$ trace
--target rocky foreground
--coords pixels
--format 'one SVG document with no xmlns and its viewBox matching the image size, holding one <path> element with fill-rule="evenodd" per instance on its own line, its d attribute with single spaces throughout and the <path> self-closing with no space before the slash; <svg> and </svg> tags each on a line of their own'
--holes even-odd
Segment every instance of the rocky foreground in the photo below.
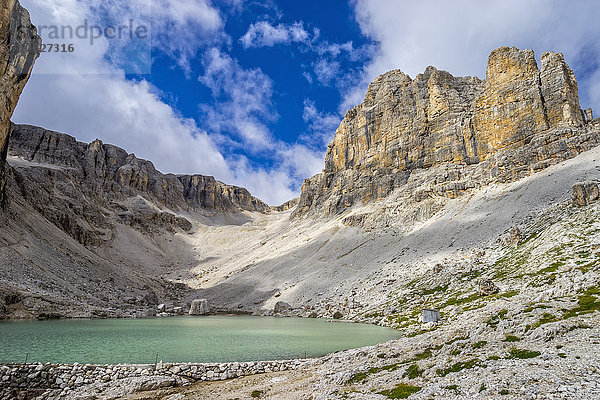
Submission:
<svg viewBox="0 0 600 400">
<path fill-rule="evenodd" d="M 600 208 L 598 184 L 589 181 L 571 187 L 570 196 L 529 217 L 472 253 L 464 252 L 462 258 L 448 258 L 424 269 L 409 279 L 398 272 L 387 271 L 386 284 L 362 287 L 355 299 L 372 297 L 369 306 L 354 308 L 348 318 L 395 327 L 406 333 L 405 338 L 374 346 L 341 352 L 310 360 L 299 360 L 289 364 L 257 368 L 259 364 L 218 365 L 209 378 L 206 366 L 185 364 L 153 366 L 6 366 L 0 369 L 7 399 L 19 396 L 14 385 L 36 383 L 35 392 L 48 398 L 87 399 L 135 398 L 140 399 L 342 399 L 431 398 L 594 399 L 600 396 L 600 297 L 598 264 L 600 260 Z M 600 149 L 594 149 L 527 180 L 481 191 L 471 198 L 476 209 L 481 209 L 481 197 L 508 200 L 500 193 L 510 193 L 525 203 L 546 195 L 539 187 L 547 187 L 547 177 L 558 183 L 570 178 L 570 173 L 586 171 L 575 167 L 582 164 L 599 169 Z M 443 319 L 436 323 L 422 323 L 421 318 L 423 308 L 438 308 Z M 395 284 L 396 290 L 376 290 Z"/>
</svg>

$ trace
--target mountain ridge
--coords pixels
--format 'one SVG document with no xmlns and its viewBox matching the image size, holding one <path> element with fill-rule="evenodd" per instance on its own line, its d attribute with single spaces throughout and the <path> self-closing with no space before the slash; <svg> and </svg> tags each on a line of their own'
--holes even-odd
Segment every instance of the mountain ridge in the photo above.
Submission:
<svg viewBox="0 0 600 400">
<path fill-rule="evenodd" d="M 379 303 L 384 290 L 371 281 L 385 275 L 381 265 L 396 265 L 407 277 L 440 257 L 436 254 L 461 242 L 440 226 L 446 215 L 454 215 L 458 203 L 468 208 L 469 199 L 492 185 L 513 183 L 573 158 L 600 145 L 600 120 L 586 120 L 578 107 L 574 77 L 559 53 L 545 53 L 540 71 L 532 52 L 504 47 L 491 53 L 488 80 L 456 77 L 431 67 L 414 79 L 396 69 L 377 78 L 365 96 L 365 102 L 349 111 L 328 150 L 324 172 L 304 182 L 301 198 L 277 207 L 269 207 L 242 188 L 227 186 L 208 176 L 161 174 L 151 163 L 101 141 L 84 144 L 67 135 L 27 125 L 13 125 L 9 156 L 9 192 L 15 208 L 10 217 L 14 224 L 3 232 L 5 244 L 15 242 L 17 237 L 30 237 L 27 253 L 10 246 L 1 249 L 11 276 L 48 253 L 45 271 L 64 276 L 66 291 L 51 285 L 54 305 L 43 302 L 47 276 L 34 285 L 20 278 L 3 290 L 36 295 L 33 304 L 25 307 L 32 316 L 54 313 L 62 315 L 140 315 L 151 311 L 158 301 L 186 307 L 194 298 L 208 298 L 213 310 L 270 314 L 278 301 L 289 302 L 295 315 L 360 317 L 364 301 Z M 537 208 L 523 204 L 513 219 L 489 222 L 495 230 L 479 235 L 492 241 Z M 108 302 L 104 268 L 117 277 Z M 436 244 L 432 247 L 416 245 L 426 232 Z M 489 128 L 489 113 L 501 115 L 496 127 Z M 88 298 L 73 288 L 83 283 L 89 288 Z M 370 294 L 355 290 L 358 283 L 373 290 Z M 65 268 L 62 247 L 71 253 Z M 566 187 L 552 188 L 564 198 Z M 80 274 L 81 265 L 90 265 L 88 273 Z M 32 215 L 38 223 L 28 222 L 24 215 Z M 59 312 L 55 304 L 71 304 Z M 70 303 L 75 297 L 81 300 L 76 308 Z M 396 254 L 395 245 L 409 249 Z M 462 244 L 469 249 L 477 244 L 467 241 Z M 438 225 L 438 233 L 428 231 Z M 104 282 L 96 291 L 96 281 Z"/>
<path fill-rule="evenodd" d="M 489 56 L 486 80 L 470 77 L 454 77 L 450 73 L 430 67 L 413 79 L 399 70 L 394 70 L 379 76 L 370 85 L 363 103 L 348 111 L 328 148 L 323 172 L 305 181 L 294 217 L 310 215 L 337 215 L 354 205 L 379 200 L 401 188 L 416 199 L 440 196 L 455 197 L 471 188 L 495 182 L 511 181 L 526 176 L 530 169 L 539 170 L 598 144 L 595 134 L 588 134 L 597 130 L 598 120 L 587 120 L 580 106 L 575 76 L 561 53 L 547 52 L 541 56 L 541 70 L 538 66 L 533 51 L 504 47 L 493 51 Z M 414 183 L 416 176 L 427 170 L 432 171 L 427 182 Z M 447 166 L 446 170 L 435 174 L 435 168 Z"/>
<path fill-rule="evenodd" d="M 163 173 L 157 170 L 151 162 L 137 157 L 116 146 L 104 143 L 97 139 L 89 144 L 77 141 L 73 136 L 28 125 L 13 125 L 8 155 L 22 157 L 28 161 L 53 164 L 81 170 L 82 178 L 94 180 L 100 178 L 107 181 L 109 191 L 115 192 L 131 190 L 142 192 L 149 192 L 161 203 L 171 207 L 185 209 L 204 208 L 227 212 L 234 212 L 240 210 L 265 212 L 270 211 L 270 207 L 250 194 L 246 189 L 236 186 L 228 185 L 218 181 L 212 176 Z"/>
</svg>

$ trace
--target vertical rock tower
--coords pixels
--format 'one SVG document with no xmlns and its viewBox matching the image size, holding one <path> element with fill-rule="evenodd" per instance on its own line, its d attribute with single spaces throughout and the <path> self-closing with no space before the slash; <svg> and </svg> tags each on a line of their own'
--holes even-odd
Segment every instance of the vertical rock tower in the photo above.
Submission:
<svg viewBox="0 0 600 400">
<path fill-rule="evenodd" d="M 6 202 L 5 195 L 6 178 L 5 173 L 5 165 L 11 126 L 10 120 L 18 101 L 20 95 L 31 73 L 35 61 L 39 55 L 41 42 L 36 29 L 31 23 L 29 13 L 21 6 L 17 0 L 0 0 L 0 141 L 0 207 L 4 207 Z"/>
<path fill-rule="evenodd" d="M 473 77 L 454 77 L 450 73 L 430 67 L 413 79 L 399 70 L 393 70 L 378 77 L 370 84 L 363 103 L 348 111 L 328 148 L 322 173 L 304 182 L 299 204 L 293 215 L 297 217 L 307 215 L 335 215 L 352 206 L 383 198 L 401 187 L 407 197 L 429 198 L 439 196 L 454 197 L 467 189 L 494 181 L 514 180 L 559 160 L 572 157 L 598 141 L 589 139 L 585 118 L 580 106 L 576 79 L 561 53 L 548 52 L 542 55 L 539 69 L 533 50 L 503 47 L 493 51 L 489 56 L 486 80 Z"/>
</svg>

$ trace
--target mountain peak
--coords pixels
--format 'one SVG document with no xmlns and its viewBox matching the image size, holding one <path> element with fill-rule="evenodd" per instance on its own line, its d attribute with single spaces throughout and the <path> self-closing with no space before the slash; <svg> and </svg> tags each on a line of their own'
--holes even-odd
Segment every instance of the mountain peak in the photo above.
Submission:
<svg viewBox="0 0 600 400">
<path fill-rule="evenodd" d="M 514 180 L 555 162 L 572 157 L 591 145 L 584 136 L 590 128 L 580 107 L 576 78 L 561 53 L 544 52 L 539 69 L 533 50 L 520 50 L 514 47 L 501 47 L 490 53 L 485 81 L 475 77 L 455 77 L 450 73 L 430 67 L 413 79 L 398 69 L 378 76 L 369 86 L 363 103 L 349 110 L 336 132 L 333 142 L 329 145 L 323 173 L 305 181 L 299 205 L 293 216 L 336 214 L 354 205 L 381 199 L 402 188 L 407 196 L 436 196 L 455 197 L 469 189 L 496 181 Z M 432 170 L 429 181 L 409 184 L 418 170 Z M 442 165 L 458 167 L 457 176 L 443 172 L 438 175 L 434 170 Z"/>
</svg>

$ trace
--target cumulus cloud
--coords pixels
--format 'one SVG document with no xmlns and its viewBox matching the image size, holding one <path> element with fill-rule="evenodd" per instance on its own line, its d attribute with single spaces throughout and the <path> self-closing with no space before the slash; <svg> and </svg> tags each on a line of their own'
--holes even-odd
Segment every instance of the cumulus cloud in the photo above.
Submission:
<svg viewBox="0 0 600 400">
<path fill-rule="evenodd" d="M 600 108 L 600 97 L 598 90 L 598 67 L 600 63 L 600 31 L 597 27 L 597 16 L 600 12 L 600 2 L 594 1 L 498 0 L 475 2 L 469 0 L 421 2 L 398 2 L 394 0 L 355 0 L 354 5 L 355 14 L 363 33 L 377 42 L 379 47 L 375 57 L 365 68 L 362 84 L 354 90 L 348 92 L 342 109 L 361 102 L 369 82 L 379 74 L 391 69 L 399 68 L 413 76 L 423 71 L 429 64 L 458 75 L 476 75 L 484 78 L 488 55 L 493 49 L 503 46 L 513 46 L 535 49 L 538 60 L 543 52 L 552 50 L 563 52 L 568 63 L 574 68 L 578 78 L 583 106 L 590 105 Z"/>
<path fill-rule="evenodd" d="M 254 151 L 271 150 L 273 146 L 273 138 L 265 123 L 274 120 L 277 116 L 271 107 L 272 85 L 272 80 L 259 69 L 244 69 L 235 59 L 216 48 L 212 48 L 205 55 L 203 60 L 204 74 L 199 77 L 199 81 L 212 90 L 213 100 L 210 104 L 201 105 L 200 109 L 203 114 L 207 129 L 216 133 L 233 133 L 238 135 L 242 140 L 244 144 L 250 145 L 249 149 Z"/>
<path fill-rule="evenodd" d="M 153 161 L 160 170 L 177 173 L 202 171 L 207 174 L 220 174 L 224 179 L 234 177 L 225 159 L 211 137 L 197 126 L 193 120 L 184 118 L 160 99 L 157 89 L 145 80 L 127 80 L 123 70 L 112 64 L 106 56 L 111 46 L 104 37 L 92 46 L 77 43 L 76 52 L 65 55 L 45 53 L 39 58 L 32 76 L 22 95 L 13 118 L 15 122 L 36 124 L 76 136 L 79 140 L 90 141 L 99 138 L 108 143 L 117 145 Z M 33 21 L 38 25 L 64 24 L 77 25 L 84 19 L 92 15 L 90 3 L 71 0 L 61 0 L 54 3 L 36 0 L 24 0 L 24 5 L 30 9 Z M 62 71 L 59 75 L 44 72 Z"/>
<path fill-rule="evenodd" d="M 297 22 L 290 24 L 285 24 L 281 23 L 275 26 L 267 21 L 260 21 L 250 25 L 249 30 L 239 39 L 244 48 L 259 47 L 271 47 L 279 44 L 302 43 L 306 43 L 310 41 L 310 34 L 304 27 L 303 22 Z"/>
<path fill-rule="evenodd" d="M 140 157 L 152 160 L 160 171 L 178 173 L 199 173 L 213 176 L 227 183 L 246 187 L 255 195 L 271 204 L 280 204 L 297 195 L 300 180 L 319 170 L 320 154 L 301 144 L 282 143 L 272 137 L 265 124 L 277 117 L 271 106 L 272 81 L 258 69 L 243 69 L 235 59 L 214 47 L 215 41 L 227 47 L 227 39 L 222 29 L 222 19 L 208 2 L 179 2 L 155 2 L 163 9 L 156 10 L 154 23 L 171 25 L 175 33 L 188 24 L 203 25 L 195 28 L 204 31 L 214 30 L 219 40 L 198 41 L 204 44 L 185 47 L 185 36 L 173 35 L 172 56 L 179 61 L 201 48 L 205 70 L 200 80 L 212 91 L 215 101 L 212 106 L 203 108 L 208 124 L 200 127 L 194 120 L 182 117 L 177 111 L 162 100 L 158 89 L 144 79 L 130 79 L 111 55 L 119 52 L 108 40 L 101 38 L 91 46 L 79 46 L 76 52 L 67 55 L 43 54 L 36 64 L 34 73 L 24 91 L 13 119 L 16 123 L 30 123 L 70 134 L 80 140 L 89 142 L 97 138 L 124 148 Z M 94 1 L 61 0 L 23 0 L 36 24 L 78 24 L 86 18 L 98 17 Z M 269 151 L 269 167 L 257 166 L 243 155 L 249 143 L 259 151 Z M 112 12 L 121 12 L 121 18 L 137 11 L 133 2 L 126 7 L 112 8 Z M 230 154 L 229 144 L 243 148 L 241 154 Z M 234 0 L 231 6 L 239 6 L 242 1 Z M 232 139 L 229 133 L 238 133 Z"/>
<path fill-rule="evenodd" d="M 198 79 L 213 92 L 213 101 L 200 107 L 207 130 L 214 134 L 219 134 L 220 144 L 236 149 L 243 150 L 247 154 L 267 155 L 273 166 L 268 170 L 253 167 L 245 156 L 238 156 L 234 162 L 236 174 L 235 179 L 243 181 L 245 185 L 256 190 L 256 193 L 267 193 L 265 198 L 278 199 L 272 203 L 282 203 L 297 195 L 301 181 L 321 171 L 323 162 L 324 146 L 317 134 L 311 129 L 312 140 L 301 136 L 302 143 L 286 143 L 274 137 L 268 127 L 268 123 L 276 120 L 278 116 L 272 107 L 273 81 L 259 69 L 245 69 L 232 57 L 218 49 L 214 48 L 206 53 L 203 61 L 204 73 Z M 324 122 L 327 118 L 314 111 L 315 124 L 319 118 Z"/>
</svg>

